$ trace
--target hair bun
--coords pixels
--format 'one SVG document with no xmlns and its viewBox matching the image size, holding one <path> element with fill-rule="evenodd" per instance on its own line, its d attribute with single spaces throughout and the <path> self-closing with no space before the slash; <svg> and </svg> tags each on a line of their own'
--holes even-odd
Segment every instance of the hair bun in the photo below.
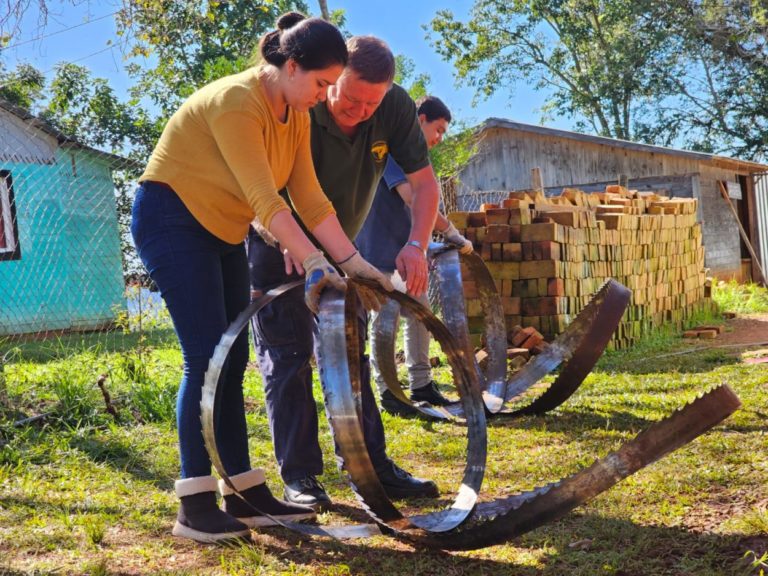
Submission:
<svg viewBox="0 0 768 576">
<path fill-rule="evenodd" d="M 301 21 L 306 18 L 303 14 L 293 11 L 295 12 L 288 12 L 280 16 L 277 21 L 276 26 L 278 30 L 283 31 L 291 28 Z"/>
</svg>

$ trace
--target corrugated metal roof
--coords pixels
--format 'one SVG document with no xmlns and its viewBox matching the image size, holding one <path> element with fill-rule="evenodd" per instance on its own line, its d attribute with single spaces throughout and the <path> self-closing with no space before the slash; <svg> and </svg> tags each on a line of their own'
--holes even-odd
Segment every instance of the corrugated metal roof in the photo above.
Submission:
<svg viewBox="0 0 768 576">
<path fill-rule="evenodd" d="M 113 165 L 118 165 L 123 168 L 128 167 L 141 170 L 143 166 L 132 160 L 96 149 L 86 145 L 67 135 L 59 130 L 49 123 L 37 117 L 27 110 L 0 98 L 0 108 L 16 116 L 30 126 L 54 137 L 62 148 L 72 148 L 84 150 L 97 156 L 109 162 Z"/>
<path fill-rule="evenodd" d="M 516 122 L 500 118 L 489 118 L 478 127 L 478 132 L 496 128 L 513 130 L 537 134 L 550 137 L 563 138 L 613 147 L 650 153 L 662 154 L 686 157 L 709 163 L 722 168 L 751 172 L 763 172 L 768 171 L 768 164 L 762 164 L 755 162 L 730 158 L 712 154 L 645 144 L 623 140 L 604 137 Z"/>
</svg>

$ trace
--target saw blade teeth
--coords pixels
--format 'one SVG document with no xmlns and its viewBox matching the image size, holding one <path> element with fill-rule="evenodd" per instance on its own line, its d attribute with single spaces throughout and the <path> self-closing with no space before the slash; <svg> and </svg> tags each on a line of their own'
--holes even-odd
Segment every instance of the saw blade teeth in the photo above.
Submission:
<svg viewBox="0 0 768 576">
<path fill-rule="evenodd" d="M 357 376 L 350 374 L 350 386 L 333 387 L 326 379 L 333 371 L 322 378 L 325 404 L 334 441 L 348 457 L 338 456 L 338 461 L 360 506 L 383 532 L 420 545 L 446 549 L 470 549 L 506 541 L 567 513 L 626 477 L 696 438 L 723 420 L 740 406 L 740 401 L 726 384 L 714 385 L 668 415 L 651 424 L 615 449 L 570 476 L 488 502 L 473 501 L 471 509 L 464 499 L 460 512 L 467 512 L 455 523 L 456 508 L 417 516 L 418 525 L 399 513 L 386 498 L 378 495 L 372 465 L 360 447 L 362 431 L 347 423 L 345 429 L 338 424 L 355 416 Z M 608 279 L 565 331 L 551 345 L 551 351 L 564 357 L 565 364 L 556 380 L 528 404 L 509 414 L 516 415 L 552 410 L 570 397 L 583 381 L 603 351 L 593 341 L 607 342 L 606 329 L 619 320 L 629 300 L 630 290 L 613 279 Z M 258 309 L 254 301 L 247 309 L 252 315 L 240 314 L 228 329 L 215 349 L 206 372 L 200 406 L 204 440 L 215 466 L 229 486 L 231 482 L 222 469 L 212 427 L 218 376 L 236 337 Z M 473 368 L 462 365 L 460 348 L 445 325 L 426 309 L 417 316 L 428 324 L 436 339 L 445 339 L 445 350 L 458 364 L 453 369 L 464 376 L 456 384 L 473 391 Z M 482 477 L 470 475 L 482 457 L 483 471 L 486 446 L 480 446 L 480 438 L 487 443 L 485 415 L 478 395 L 479 411 L 475 424 L 480 430 L 471 442 L 475 455 L 469 454 L 463 482 L 478 494 Z M 353 366 L 359 351 L 355 332 L 347 325 L 357 321 L 344 308 L 340 319 L 335 308 L 330 326 L 334 335 L 343 327 L 346 347 L 336 360 Z M 266 303 L 291 287 L 284 285 L 264 296 Z M 381 288 L 372 281 L 360 281 L 361 285 L 380 292 Z M 392 295 L 409 307 L 411 301 L 403 295 Z M 441 524 L 446 511 L 455 517 L 447 524 Z M 555 358 L 540 357 L 545 369 Z M 337 403 L 332 394 L 341 395 L 344 407 Z M 569 373 L 569 367 L 574 360 L 579 366 Z M 357 480 L 347 470 L 349 462 Z M 316 533 L 323 536 L 323 528 Z M 334 537 L 327 530 L 324 535 Z"/>
</svg>

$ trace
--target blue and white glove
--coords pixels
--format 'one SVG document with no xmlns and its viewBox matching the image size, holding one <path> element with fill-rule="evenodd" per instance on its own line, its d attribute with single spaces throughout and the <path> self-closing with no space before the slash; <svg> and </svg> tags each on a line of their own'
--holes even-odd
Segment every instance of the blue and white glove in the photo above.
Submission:
<svg viewBox="0 0 768 576">
<path fill-rule="evenodd" d="M 445 241 L 456 246 L 461 254 L 470 254 L 473 250 L 473 244 L 461 234 L 459 233 L 454 224 L 450 222 L 448 227 L 440 233 L 441 233 Z"/>
<path fill-rule="evenodd" d="M 302 263 L 305 273 L 305 301 L 307 305 L 313 313 L 317 314 L 319 309 L 319 304 L 321 292 L 328 286 L 342 291 L 346 291 L 346 283 L 335 268 L 330 264 L 321 251 L 316 251 L 307 256 Z"/>
</svg>

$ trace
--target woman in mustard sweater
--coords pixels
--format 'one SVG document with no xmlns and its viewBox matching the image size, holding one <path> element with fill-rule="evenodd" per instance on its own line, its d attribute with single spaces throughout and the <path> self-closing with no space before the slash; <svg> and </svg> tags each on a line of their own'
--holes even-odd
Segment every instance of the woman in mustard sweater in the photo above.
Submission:
<svg viewBox="0 0 768 576">
<path fill-rule="evenodd" d="M 273 235 L 293 261 L 301 264 L 306 274 L 305 298 L 309 307 L 316 311 L 321 290 L 328 285 L 344 290 L 345 284 L 335 269 L 305 235 L 277 190 L 287 187 L 291 203 L 305 225 L 347 275 L 374 279 L 391 290 L 387 279 L 360 257 L 343 231 L 315 176 L 309 145 L 310 131 L 309 108 L 325 97 L 327 87 L 339 77 L 348 57 L 344 39 L 334 26 L 322 20 L 288 12 L 277 21 L 277 29 L 260 39 L 261 65 L 216 81 L 195 92 L 169 120 L 141 178 L 133 208 L 132 232 L 138 253 L 165 300 L 182 348 L 184 368 L 176 406 L 182 478 L 174 485 L 181 502 L 173 534 L 204 542 L 249 537 L 249 527 L 272 525 L 270 520 L 243 503 L 224 483 L 215 481 L 200 429 L 200 402 L 204 375 L 214 349 L 226 327 L 249 304 L 249 275 L 244 243 L 249 224 L 255 220 Z M 258 510 L 287 521 L 313 517 L 312 509 L 275 500 L 266 485 L 263 470 L 250 468 L 242 384 L 248 356 L 247 334 L 240 334 L 222 374 L 216 436 L 224 467 L 238 489 Z M 224 497 L 223 509 L 219 509 L 216 498 L 217 487 Z"/>
</svg>

